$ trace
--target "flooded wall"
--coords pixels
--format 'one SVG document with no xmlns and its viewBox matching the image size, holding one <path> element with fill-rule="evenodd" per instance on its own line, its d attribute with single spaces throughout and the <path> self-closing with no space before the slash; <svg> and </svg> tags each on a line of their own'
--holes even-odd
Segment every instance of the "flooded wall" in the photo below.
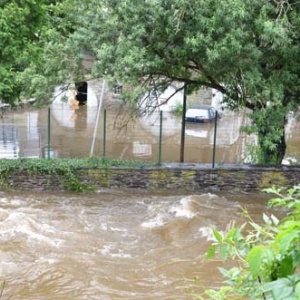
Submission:
<svg viewBox="0 0 300 300">
<path fill-rule="evenodd" d="M 193 192 L 214 191 L 224 191 L 249 192 L 260 191 L 264 188 L 274 185 L 280 187 L 291 187 L 299 183 L 300 173 L 300 167 L 293 166 L 287 167 L 237 167 L 232 166 L 220 168 L 205 167 L 202 165 L 170 165 L 153 168 L 108 168 L 80 169 L 74 171 L 79 179 L 81 181 L 100 188 L 121 188 L 155 190 L 172 190 Z M 0 183 L 3 190 L 9 189 L 16 190 L 61 190 L 65 189 L 63 182 L 68 179 L 64 175 L 35 173 L 24 171 L 9 174 L 6 179 L 2 178 Z"/>
</svg>

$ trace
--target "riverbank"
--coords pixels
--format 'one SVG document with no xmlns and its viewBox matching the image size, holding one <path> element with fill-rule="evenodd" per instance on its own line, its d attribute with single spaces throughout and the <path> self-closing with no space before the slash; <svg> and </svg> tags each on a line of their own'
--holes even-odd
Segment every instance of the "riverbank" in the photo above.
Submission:
<svg viewBox="0 0 300 300">
<path fill-rule="evenodd" d="M 300 172 L 300 166 L 282 166 L 272 167 L 244 165 L 217 165 L 213 169 L 211 165 L 191 163 L 187 164 L 173 163 L 158 165 L 135 161 L 133 162 L 91 158 L 87 159 L 32 159 L 2 160 L 0 171 L 0 190 L 5 191 L 9 190 L 16 191 L 29 190 L 34 191 L 69 190 L 78 192 L 95 191 L 104 188 L 159 190 L 171 190 L 186 191 L 196 193 L 200 192 L 219 191 L 257 192 L 272 186 L 289 187 L 299 184 Z"/>
</svg>

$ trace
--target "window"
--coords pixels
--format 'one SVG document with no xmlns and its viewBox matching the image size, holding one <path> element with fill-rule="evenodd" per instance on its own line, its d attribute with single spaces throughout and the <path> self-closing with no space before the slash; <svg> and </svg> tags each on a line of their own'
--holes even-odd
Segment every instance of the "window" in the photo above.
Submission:
<svg viewBox="0 0 300 300">
<path fill-rule="evenodd" d="M 123 88 L 122 84 L 116 84 L 115 86 L 114 84 L 113 91 L 114 96 L 119 96 L 122 92 L 122 88 Z"/>
</svg>

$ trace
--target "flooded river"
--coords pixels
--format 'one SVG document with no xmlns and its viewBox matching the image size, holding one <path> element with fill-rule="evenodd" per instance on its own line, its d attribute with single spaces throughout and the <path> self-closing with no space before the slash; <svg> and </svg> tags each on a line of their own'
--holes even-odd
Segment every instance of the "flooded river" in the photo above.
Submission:
<svg viewBox="0 0 300 300">
<path fill-rule="evenodd" d="M 247 207 L 252 218 L 260 222 L 262 214 L 266 209 L 266 195 L 226 194 L 164 194 L 156 193 L 148 194 L 144 191 L 102 190 L 93 195 L 59 193 L 0 193 L 0 276 L 5 282 L 2 299 L 31 300 L 119 300 L 172 300 L 191 299 L 184 288 L 191 285 L 199 293 L 205 288 L 220 286 L 221 279 L 217 269 L 219 261 L 206 261 L 204 257 L 211 241 L 211 226 L 223 231 L 231 220 L 242 223 L 241 206 Z M 95 131 L 96 108 L 82 107 L 74 111 L 68 106 L 61 104 L 50 108 L 19 110 L 3 115 L 0 121 L 0 158 L 46 157 L 47 145 L 51 146 L 51 157 L 73 158 L 94 155 L 120 159 L 158 160 L 159 132 L 162 131 L 162 162 L 179 162 L 180 144 L 180 118 L 164 113 L 162 129 L 157 115 L 150 118 L 140 118 L 135 122 L 129 122 L 125 132 L 114 127 L 120 123 L 115 110 L 107 110 L 107 122 L 104 127 L 104 112 L 100 115 L 99 126 Z M 216 163 L 240 163 L 247 158 L 247 148 L 253 141 L 253 137 L 246 137 L 240 133 L 240 126 L 245 123 L 245 116 L 241 114 L 222 116 L 218 126 Z M 212 126 L 190 126 L 186 127 L 185 162 L 210 163 L 212 158 L 214 131 Z M 299 141 L 300 125 L 292 115 L 287 123 L 287 158 L 300 161 Z M 199 283 L 193 284 L 194 277 L 199 277 Z M 96 146 L 91 152 L 93 140 Z M 106 129 L 106 145 L 104 141 Z"/>
<path fill-rule="evenodd" d="M 208 261 L 203 257 L 211 241 L 211 226 L 224 231 L 229 221 L 236 220 L 238 224 L 244 222 L 241 215 L 241 207 L 246 207 L 254 220 L 261 222 L 262 211 L 266 211 L 266 195 L 166 194 L 148 194 L 142 191 L 131 192 L 116 190 L 101 190 L 95 195 L 86 195 L 37 193 L 33 194 L 4 193 L 0 194 L 0 274 L 5 283 L 2 299 L 35 300 L 50 300 L 54 299 L 69 300 L 118 300 L 192 299 L 186 292 L 185 287 L 190 286 L 199 293 L 203 288 L 219 286 L 221 280 L 217 269 L 219 261 Z M 193 284 L 194 277 L 199 277 L 199 283 Z"/>
</svg>

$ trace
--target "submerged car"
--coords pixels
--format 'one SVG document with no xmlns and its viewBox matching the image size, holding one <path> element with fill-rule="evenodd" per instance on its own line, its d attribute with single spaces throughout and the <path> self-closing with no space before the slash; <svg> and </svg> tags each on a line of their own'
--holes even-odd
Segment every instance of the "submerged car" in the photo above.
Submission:
<svg viewBox="0 0 300 300">
<path fill-rule="evenodd" d="M 185 116 L 185 120 L 186 122 L 197 123 L 210 123 L 214 122 L 217 115 L 217 112 L 215 108 L 210 106 L 204 105 L 194 105 L 187 109 Z M 218 113 L 218 117 L 219 119 L 219 115 Z"/>
</svg>

